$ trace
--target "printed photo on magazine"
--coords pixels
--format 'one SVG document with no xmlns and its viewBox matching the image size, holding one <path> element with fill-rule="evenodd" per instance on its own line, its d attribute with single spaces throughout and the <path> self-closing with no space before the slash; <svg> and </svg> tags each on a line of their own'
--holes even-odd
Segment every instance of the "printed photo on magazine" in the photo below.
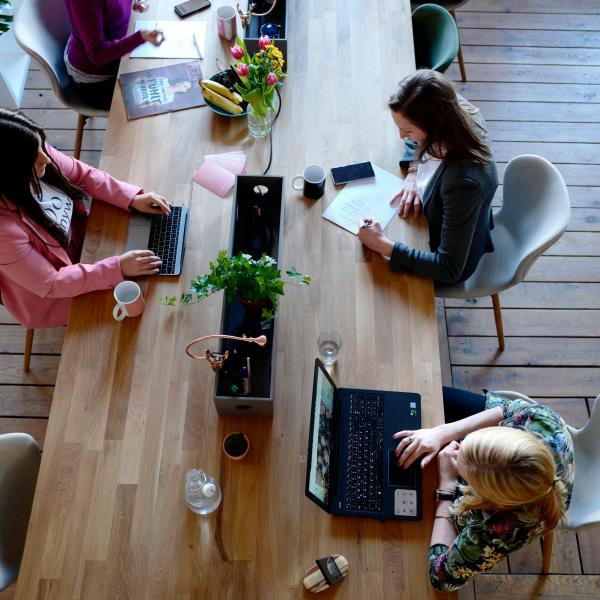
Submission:
<svg viewBox="0 0 600 600">
<path fill-rule="evenodd" d="M 191 108 L 205 104 L 201 89 L 198 83 L 202 76 L 199 62 L 189 62 L 123 74 L 119 78 L 128 120 Z"/>
</svg>

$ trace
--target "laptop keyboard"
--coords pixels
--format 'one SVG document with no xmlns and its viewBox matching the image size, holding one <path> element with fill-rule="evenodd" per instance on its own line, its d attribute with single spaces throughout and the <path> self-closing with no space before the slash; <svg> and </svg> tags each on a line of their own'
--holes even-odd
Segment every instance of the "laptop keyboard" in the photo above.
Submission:
<svg viewBox="0 0 600 600">
<path fill-rule="evenodd" d="M 161 258 L 162 262 L 159 273 L 163 275 L 170 275 L 175 273 L 176 269 L 177 249 L 177 245 L 181 223 L 182 206 L 171 206 L 171 211 L 168 216 L 162 215 L 154 215 L 152 219 L 149 239 L 148 248 Z"/>
<path fill-rule="evenodd" d="M 384 402 L 382 397 L 376 394 L 350 394 L 350 409 L 345 508 L 351 510 L 378 512 L 383 512 L 383 479 L 384 475 L 383 464 L 384 424 Z"/>
</svg>

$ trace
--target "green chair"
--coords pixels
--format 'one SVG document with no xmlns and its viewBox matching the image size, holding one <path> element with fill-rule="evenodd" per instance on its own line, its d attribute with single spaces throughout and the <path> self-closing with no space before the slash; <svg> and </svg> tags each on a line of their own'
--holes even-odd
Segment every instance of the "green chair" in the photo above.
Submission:
<svg viewBox="0 0 600 600">
<path fill-rule="evenodd" d="M 456 10 L 469 2 L 469 0 L 431 0 L 430 3 L 440 5 L 450 12 L 450 13 L 456 23 Z M 458 59 L 461 76 L 461 81 L 466 82 L 467 80 L 462 51 L 462 45 L 459 38 L 459 44 Z M 411 7 L 413 10 L 423 3 L 416 0 L 411 0 Z"/>
<path fill-rule="evenodd" d="M 459 39 L 456 24 L 450 13 L 442 7 L 435 4 L 424 4 L 415 9 L 412 15 L 412 20 L 415 56 L 416 68 L 428 68 L 443 73 L 457 57 L 459 49 Z"/>
</svg>

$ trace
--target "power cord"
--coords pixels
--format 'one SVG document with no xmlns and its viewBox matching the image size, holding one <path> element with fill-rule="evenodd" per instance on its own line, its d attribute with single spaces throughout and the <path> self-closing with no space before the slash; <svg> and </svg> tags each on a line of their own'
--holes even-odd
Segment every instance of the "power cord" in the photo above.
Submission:
<svg viewBox="0 0 600 600">
<path fill-rule="evenodd" d="M 276 88 L 276 92 L 278 96 L 279 100 L 279 106 L 276 114 L 274 118 L 269 135 L 269 158 L 267 166 L 262 175 L 266 175 L 270 169 L 272 163 L 273 149 L 273 139 L 272 139 L 274 127 L 281 110 L 281 106 L 282 106 L 280 93 L 278 88 Z"/>
</svg>

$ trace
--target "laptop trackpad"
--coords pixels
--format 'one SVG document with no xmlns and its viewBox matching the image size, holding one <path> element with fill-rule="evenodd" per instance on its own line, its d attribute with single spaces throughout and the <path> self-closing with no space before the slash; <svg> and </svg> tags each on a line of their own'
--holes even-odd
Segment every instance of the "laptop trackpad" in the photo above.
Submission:
<svg viewBox="0 0 600 600">
<path fill-rule="evenodd" d="M 140 249 L 147 249 L 149 240 L 152 216 L 136 213 L 135 213 L 130 216 L 128 231 L 128 235 L 125 247 L 125 251 Z"/>
</svg>

